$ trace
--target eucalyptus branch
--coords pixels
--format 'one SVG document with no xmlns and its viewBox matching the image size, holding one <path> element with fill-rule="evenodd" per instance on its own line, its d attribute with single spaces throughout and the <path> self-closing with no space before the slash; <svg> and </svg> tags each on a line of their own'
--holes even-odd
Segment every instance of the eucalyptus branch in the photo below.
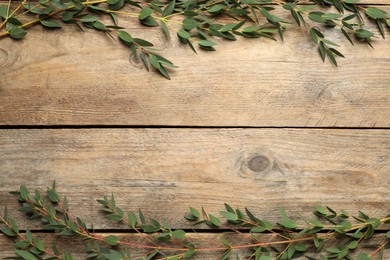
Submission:
<svg viewBox="0 0 390 260">
<path fill-rule="evenodd" d="M 228 259 L 235 251 L 242 250 L 248 251 L 246 259 L 264 260 L 275 259 L 290 259 L 300 256 L 305 256 L 309 259 L 327 259 L 340 258 L 366 260 L 388 248 L 390 237 L 390 231 L 386 233 L 386 240 L 369 253 L 357 250 L 364 243 L 369 243 L 378 228 L 382 225 L 390 222 L 390 215 L 383 218 L 370 217 L 361 211 L 355 217 L 343 210 L 338 212 L 328 207 L 316 206 L 314 212 L 316 218 L 306 221 L 307 225 L 302 225 L 289 217 L 284 210 L 280 210 L 280 221 L 274 224 L 256 217 L 252 211 L 246 208 L 242 211 L 225 204 L 225 210 L 219 212 L 219 216 L 208 213 L 203 207 L 200 211 L 191 207 L 185 218 L 195 225 L 206 225 L 240 237 L 241 242 L 237 244 L 233 241 L 229 241 L 229 237 L 223 238 L 216 244 L 191 237 L 191 233 L 180 229 L 174 229 L 154 219 L 147 219 L 141 210 L 137 212 L 130 211 L 126 214 L 123 209 L 117 206 L 114 195 L 96 201 L 101 205 L 107 219 L 114 222 L 122 223 L 143 238 L 143 242 L 126 241 L 115 235 L 106 235 L 95 233 L 93 227 L 89 228 L 83 220 L 70 214 L 67 198 L 58 195 L 55 182 L 47 189 L 45 197 L 41 196 L 41 191 L 36 189 L 33 195 L 24 185 L 20 186 L 19 190 L 11 193 L 17 195 L 22 205 L 19 210 L 34 218 L 40 218 L 44 229 L 53 231 L 60 236 L 79 237 L 86 245 L 85 250 L 88 258 L 115 260 L 128 259 L 187 259 L 203 252 L 214 252 L 220 255 L 219 259 Z M 28 260 L 42 259 L 47 256 L 51 259 L 60 259 L 69 260 L 73 259 L 71 251 L 60 252 L 55 245 L 51 245 L 52 251 L 47 250 L 48 246 L 45 242 L 34 235 L 27 229 L 24 234 L 5 208 L 3 216 L 0 216 L 1 232 L 10 238 L 19 238 L 15 241 L 15 252 L 20 258 Z M 263 241 L 262 235 L 272 235 L 271 240 Z M 327 241 L 336 241 L 338 246 L 327 245 Z M 331 225 L 324 225 L 325 221 Z M 120 250 L 116 245 L 121 245 Z M 141 249 L 145 253 L 139 253 Z"/>
<path fill-rule="evenodd" d="M 148 71 L 150 67 L 165 77 L 169 79 L 170 68 L 176 67 L 172 62 L 162 56 L 150 41 L 139 38 L 135 38 L 119 24 L 119 18 L 137 19 L 145 27 L 161 27 L 168 40 L 173 30 L 183 45 L 187 45 L 195 52 L 199 49 L 207 51 L 215 51 L 218 42 L 217 38 L 233 41 L 237 40 L 237 36 L 248 38 L 266 38 L 276 40 L 278 36 L 283 41 L 285 31 L 297 28 L 290 25 L 293 21 L 298 25 L 317 30 L 308 29 L 310 38 L 318 48 L 323 61 L 328 57 L 331 63 L 337 66 L 336 58 L 345 56 L 334 48 L 338 46 L 332 39 L 325 39 L 321 30 L 334 30 L 335 27 L 339 28 L 343 36 L 353 45 L 353 37 L 370 45 L 376 36 L 368 27 L 366 20 L 373 21 L 384 39 L 386 34 L 386 27 L 390 29 L 390 14 L 378 7 L 370 7 L 360 4 L 358 0 L 298 0 L 294 1 L 280 0 L 200 0 L 196 1 L 178 0 L 156 1 L 114 0 L 83 1 L 79 0 L 45 0 L 33 5 L 29 1 L 24 0 L 14 7 L 11 3 L 0 5 L 0 38 L 10 37 L 18 41 L 26 36 L 28 28 L 38 24 L 50 28 L 60 28 L 65 24 L 73 24 L 80 28 L 88 28 L 103 32 L 112 37 L 111 33 L 115 33 L 121 42 L 130 49 L 134 56 L 140 58 Z M 105 17 L 109 17 L 112 21 L 111 25 Z M 283 11 L 287 12 L 291 15 L 283 15 Z M 324 8 L 328 8 L 329 12 L 324 12 Z M 275 15 L 275 11 L 279 11 L 280 15 Z"/>
</svg>

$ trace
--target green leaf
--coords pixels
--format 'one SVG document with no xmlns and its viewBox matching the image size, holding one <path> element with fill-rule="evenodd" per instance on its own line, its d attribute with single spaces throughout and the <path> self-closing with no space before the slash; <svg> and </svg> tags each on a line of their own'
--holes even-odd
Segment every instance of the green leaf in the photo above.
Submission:
<svg viewBox="0 0 390 260">
<path fill-rule="evenodd" d="M 194 249 L 190 249 L 184 253 L 183 258 L 184 259 L 188 259 L 192 257 L 194 255 L 196 251 Z"/>
<path fill-rule="evenodd" d="M 331 247 L 326 249 L 328 252 L 337 254 L 341 252 L 340 251 L 339 249 L 334 247 Z"/>
<path fill-rule="evenodd" d="M 112 221 L 121 221 L 123 220 L 123 216 L 121 216 L 117 214 L 109 214 L 105 216 L 107 217 L 106 218 Z"/>
<path fill-rule="evenodd" d="M 222 11 L 226 6 L 225 4 L 216 4 L 207 9 L 207 11 L 214 14 Z"/>
<path fill-rule="evenodd" d="M 98 20 L 99 18 L 96 16 L 90 15 L 86 15 L 82 17 L 81 22 L 94 22 Z"/>
<path fill-rule="evenodd" d="M 389 240 L 390 238 L 390 232 L 389 230 L 386 234 L 386 236 Z"/>
<path fill-rule="evenodd" d="M 117 31 L 117 36 L 118 34 L 119 39 L 125 43 L 128 43 L 129 44 L 133 42 L 133 39 L 130 34 L 125 31 Z M 105 203 L 104 201 L 103 203 Z"/>
<path fill-rule="evenodd" d="M 284 227 L 288 229 L 293 229 L 297 227 L 299 225 L 294 221 L 289 219 L 287 215 L 283 209 L 280 209 L 281 217 L 282 215 L 282 220 L 279 224 Z"/>
<path fill-rule="evenodd" d="M 152 54 L 150 54 L 149 57 L 149 61 L 152 66 L 157 69 L 159 69 L 161 65 L 160 64 L 156 56 Z"/>
<path fill-rule="evenodd" d="M 325 20 L 332 20 L 337 19 L 341 17 L 341 14 L 337 13 L 326 13 L 322 15 L 321 14 L 321 18 Z"/>
<path fill-rule="evenodd" d="M 202 47 L 211 47 L 217 45 L 215 42 L 207 40 L 201 40 L 197 43 Z"/>
<path fill-rule="evenodd" d="M 133 38 L 134 42 L 143 47 L 148 47 L 155 46 L 152 43 L 143 39 L 137 38 Z"/>
<path fill-rule="evenodd" d="M 142 20 L 143 20 L 150 16 L 153 12 L 153 10 L 151 9 L 152 8 L 146 7 L 142 9 L 139 14 L 139 19 Z"/>
<path fill-rule="evenodd" d="M 60 23 L 56 20 L 52 19 L 43 19 L 45 20 L 40 20 L 40 23 L 44 26 L 50 28 L 60 28 L 62 27 Z"/>
<path fill-rule="evenodd" d="M 320 206 L 315 206 L 315 212 L 321 215 L 326 215 L 327 213 L 326 209 Z"/>
<path fill-rule="evenodd" d="M 104 241 L 109 245 L 113 246 L 117 245 L 119 240 L 117 236 L 111 235 L 104 237 Z"/>
<path fill-rule="evenodd" d="M 234 213 L 225 211 L 220 211 L 221 216 L 223 216 L 226 220 L 230 221 L 234 221 L 238 220 L 238 216 Z"/>
<path fill-rule="evenodd" d="M 341 259 L 345 257 L 349 254 L 349 249 L 347 248 L 343 248 L 339 253 L 338 255 L 338 259 Z"/>
<path fill-rule="evenodd" d="M 21 197 L 24 201 L 28 199 L 29 192 L 27 188 L 23 185 L 21 185 L 19 190 L 20 194 Z M 11 36 L 13 39 L 12 35 L 11 33 Z M 8 23 L 7 24 L 8 26 Z"/>
<path fill-rule="evenodd" d="M 313 220 L 309 222 L 314 225 L 314 227 L 324 228 L 323 227 L 323 223 L 318 220 Z"/>
<path fill-rule="evenodd" d="M 141 21 L 142 24 L 150 27 L 158 26 L 158 22 L 152 17 L 150 16 L 142 20 Z"/>
<path fill-rule="evenodd" d="M 137 220 L 138 221 L 136 216 L 134 212 L 130 211 L 128 214 L 128 219 L 129 225 L 133 228 L 135 228 L 137 224 Z"/>
<path fill-rule="evenodd" d="M 211 224 L 217 227 L 220 227 L 222 224 L 219 218 L 218 218 L 211 214 L 209 214 L 209 218 L 211 222 Z"/>
<path fill-rule="evenodd" d="M 189 39 L 191 36 L 188 32 L 182 29 L 181 29 L 178 31 L 177 32 L 178 37 L 185 39 Z"/>
<path fill-rule="evenodd" d="M 66 252 L 62 255 L 63 259 L 64 260 L 74 260 L 73 256 L 68 252 Z"/>
<path fill-rule="evenodd" d="M 13 229 L 6 227 L 8 228 L 1 228 L 0 231 L 6 235 L 10 237 L 18 236 L 17 235 L 17 234 Z"/>
<path fill-rule="evenodd" d="M 28 229 L 26 231 L 26 238 L 29 243 L 32 243 L 33 240 L 31 231 Z"/>
<path fill-rule="evenodd" d="M 18 255 L 23 259 L 26 260 L 38 260 L 38 258 L 37 258 L 32 254 L 28 252 L 21 250 L 16 249 L 15 252 Z"/>
<path fill-rule="evenodd" d="M 358 247 L 358 241 L 354 240 L 356 241 L 353 241 L 348 244 L 348 248 L 350 249 L 354 249 Z"/>
<path fill-rule="evenodd" d="M 258 31 L 258 30 L 262 28 L 258 26 L 249 26 L 243 29 L 242 30 L 243 33 L 250 33 Z"/>
<path fill-rule="evenodd" d="M 170 36 L 170 31 L 168 27 L 164 21 L 160 21 L 160 25 L 163 30 L 164 33 L 167 38 L 171 37 Z"/>
<path fill-rule="evenodd" d="M 105 25 L 98 21 L 95 21 L 92 25 L 96 30 L 100 31 L 107 32 L 107 29 Z"/>
<path fill-rule="evenodd" d="M 310 20 L 311 20 L 318 23 L 323 23 L 327 21 L 323 18 L 322 19 L 323 12 L 310 12 L 308 16 Z"/>
<path fill-rule="evenodd" d="M 179 239 L 183 239 L 184 238 L 186 234 L 185 231 L 181 230 L 176 230 L 172 232 L 172 234 L 175 238 Z"/>
<path fill-rule="evenodd" d="M 320 42 L 318 46 L 319 46 L 319 50 L 322 60 L 325 61 L 326 56 L 326 52 L 325 47 L 323 42 Z"/>
<path fill-rule="evenodd" d="M 371 257 L 366 253 L 362 252 L 363 253 L 359 253 L 358 257 L 357 255 L 357 260 L 371 260 Z"/>
<path fill-rule="evenodd" d="M 120 0 L 107 0 L 107 3 L 111 5 L 113 5 L 117 4 Z"/>
<path fill-rule="evenodd" d="M 261 2 L 257 0 L 241 0 L 240 2 L 243 4 L 251 4 L 249 5 L 253 4 L 251 5 L 256 4 L 261 4 Z"/>
<path fill-rule="evenodd" d="M 168 72 L 165 68 L 165 67 L 161 65 L 158 70 L 159 70 L 160 74 L 164 76 L 165 78 L 170 79 L 169 73 Z"/>
<path fill-rule="evenodd" d="M 295 243 L 295 250 L 301 252 L 305 252 L 307 249 L 306 245 L 301 243 L 297 243 L 296 245 Z"/>
<path fill-rule="evenodd" d="M 15 243 L 15 247 L 19 249 L 26 249 L 30 244 L 30 242 L 28 241 L 22 240 L 20 241 L 19 241 Z"/>
<path fill-rule="evenodd" d="M 5 19 L 7 18 L 9 13 L 8 6 L 9 5 L 1 5 L 0 8 L 0 17 L 3 17 L 1 18 Z"/>
<path fill-rule="evenodd" d="M 50 201 L 56 203 L 58 203 L 60 199 L 58 194 L 55 190 L 51 189 L 48 189 L 47 191 L 47 195 Z"/>
<path fill-rule="evenodd" d="M 365 13 L 370 17 L 374 19 L 377 19 L 390 18 L 389 14 L 385 11 L 384 10 L 373 7 L 369 7 L 365 9 Z"/>
<path fill-rule="evenodd" d="M 37 238 L 33 240 L 33 244 L 34 243 L 36 248 L 41 251 L 43 252 L 45 250 L 45 246 L 43 242 L 39 239 L 38 240 Z"/>
<path fill-rule="evenodd" d="M 186 18 L 182 21 L 182 25 L 185 30 L 191 30 L 198 27 L 201 24 L 195 20 L 191 18 Z"/>
<path fill-rule="evenodd" d="M 263 226 L 259 226 L 252 228 L 250 231 L 250 232 L 255 233 L 261 233 L 267 230 L 267 228 Z"/>
<path fill-rule="evenodd" d="M 174 10 L 176 3 L 176 1 L 174 0 L 170 2 L 163 11 L 162 14 L 163 17 L 165 17 L 171 14 L 172 14 L 172 13 Z"/>
<path fill-rule="evenodd" d="M 361 39 L 368 39 L 373 36 L 375 36 L 373 35 L 375 34 L 370 31 L 363 29 L 359 29 L 355 31 L 355 36 Z"/>
</svg>

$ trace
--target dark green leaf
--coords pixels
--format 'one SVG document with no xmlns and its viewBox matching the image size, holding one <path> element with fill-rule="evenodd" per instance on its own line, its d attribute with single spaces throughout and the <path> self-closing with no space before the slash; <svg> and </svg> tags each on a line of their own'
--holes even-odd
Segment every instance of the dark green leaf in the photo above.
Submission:
<svg viewBox="0 0 390 260">
<path fill-rule="evenodd" d="M 326 53 L 325 47 L 323 42 L 320 42 L 318 46 L 319 46 L 319 50 L 322 60 L 325 61 Z"/>
<path fill-rule="evenodd" d="M 60 23 L 56 20 L 52 19 L 43 19 L 45 20 L 40 20 L 40 23 L 44 26 L 50 28 L 60 28 L 62 27 Z M 48 197 L 49 195 L 49 190 L 48 192 Z M 50 200 L 50 197 L 49 198 Z"/>
<path fill-rule="evenodd" d="M 99 18 L 96 16 L 90 15 L 86 15 L 82 17 L 81 22 L 94 22 L 98 20 Z"/>
<path fill-rule="evenodd" d="M 170 31 L 165 22 L 164 21 L 160 21 L 160 25 L 163 30 L 164 33 L 167 38 L 171 37 L 170 36 Z"/>
<path fill-rule="evenodd" d="M 165 67 L 161 65 L 158 70 L 159 70 L 160 74 L 164 76 L 165 78 L 170 79 L 169 73 L 168 72 L 165 68 Z"/>
<path fill-rule="evenodd" d="M 37 258 L 32 254 L 28 252 L 21 250 L 16 249 L 15 252 L 18 255 L 23 259 L 26 260 L 38 260 L 38 258 Z"/>
<path fill-rule="evenodd" d="M 40 240 L 36 238 L 36 239 L 33 240 L 33 244 L 34 243 L 36 248 L 41 251 L 43 252 L 45 250 L 45 246 L 43 242 Z"/>
<path fill-rule="evenodd" d="M 196 251 L 194 249 L 190 249 L 184 253 L 183 258 L 184 259 L 189 259 L 194 255 Z"/>
<path fill-rule="evenodd" d="M 222 224 L 220 220 L 218 220 L 220 219 L 211 214 L 209 214 L 209 218 L 211 222 L 211 224 L 217 227 L 220 227 Z"/>
<path fill-rule="evenodd" d="M 153 12 L 153 10 L 151 8 L 147 7 L 145 8 L 144 8 L 140 11 L 139 15 L 139 19 L 142 20 L 143 20 L 150 16 Z"/>
<path fill-rule="evenodd" d="M 162 14 L 163 17 L 165 17 L 171 14 L 172 14 L 172 13 L 174 10 L 176 3 L 176 1 L 175 0 L 171 0 L 171 1 L 166 7 L 163 11 Z"/>
<path fill-rule="evenodd" d="M 250 232 L 255 233 L 259 233 L 263 232 L 267 230 L 267 228 L 263 226 L 259 226 L 255 227 L 250 230 Z"/>
<path fill-rule="evenodd" d="M 20 241 L 19 241 L 15 243 L 15 247 L 19 249 L 26 249 L 30 244 L 30 242 L 28 241 L 22 240 Z"/>
<path fill-rule="evenodd" d="M 230 221 L 234 221 L 238 220 L 238 216 L 234 213 L 225 211 L 220 211 L 221 216 L 223 216 L 226 220 Z"/>
<path fill-rule="evenodd" d="M 177 32 L 178 37 L 185 39 L 188 39 L 192 36 L 186 31 L 181 29 L 178 31 Z"/>
<path fill-rule="evenodd" d="M 182 21 L 183 27 L 186 30 L 191 30 L 197 27 L 200 23 L 195 20 L 191 18 L 186 18 Z"/>
<path fill-rule="evenodd" d="M 125 31 L 117 31 L 117 36 L 118 34 L 119 39 L 125 43 L 128 43 L 129 44 L 133 42 L 133 39 L 130 34 Z M 99 202 L 107 207 L 108 203 L 104 201 L 103 202 Z"/>
<path fill-rule="evenodd" d="M 371 260 L 371 257 L 366 253 L 362 252 L 363 253 L 359 253 L 358 257 L 357 255 L 357 260 Z"/>
<path fill-rule="evenodd" d="M 17 234 L 13 229 L 9 228 L 1 228 L 1 230 L 0 228 L 1 232 L 10 237 L 18 236 L 17 235 Z"/>
<path fill-rule="evenodd" d="M 92 25 L 96 30 L 100 31 L 107 32 L 107 29 L 105 25 L 98 21 L 94 21 L 96 22 L 92 23 Z"/>
<path fill-rule="evenodd" d="M 216 4 L 207 9 L 207 11 L 214 14 L 222 11 L 226 6 L 225 4 Z"/>
<path fill-rule="evenodd" d="M 141 20 L 141 23 L 144 25 L 152 27 L 157 26 L 158 26 L 158 23 L 153 17 L 149 16 L 145 18 L 146 19 Z"/>
<path fill-rule="evenodd" d="M 357 248 L 358 244 L 358 241 L 354 240 L 356 241 L 353 241 L 348 244 L 348 248 L 350 249 L 354 249 Z"/>
<path fill-rule="evenodd" d="M 215 42 L 207 40 L 201 40 L 197 43 L 202 47 L 211 47 L 217 45 Z"/>
<path fill-rule="evenodd" d="M 134 42 L 141 46 L 145 47 L 149 47 L 154 46 L 152 43 L 143 39 L 137 38 L 133 38 Z"/>
<path fill-rule="evenodd" d="M 374 33 L 371 32 L 367 30 L 363 29 L 359 29 L 355 31 L 355 36 L 361 39 L 368 39 L 373 36 L 374 36 Z"/>
<path fill-rule="evenodd" d="M 7 18 L 9 13 L 8 6 L 9 5 L 1 5 L 0 8 L 0 17 L 3 17 L 1 18 L 5 19 Z"/>
<path fill-rule="evenodd" d="M 117 236 L 111 235 L 104 237 L 104 240 L 107 244 L 112 246 L 117 245 L 119 240 Z"/>
<path fill-rule="evenodd" d="M 26 231 L 26 238 L 29 243 L 32 243 L 33 240 L 31 231 L 28 229 Z"/>
<path fill-rule="evenodd" d="M 370 17 L 374 19 L 377 19 L 390 18 L 389 14 L 385 11 L 381 9 L 373 7 L 369 7 L 365 9 L 365 13 Z"/>
<path fill-rule="evenodd" d="M 186 233 L 184 232 L 186 231 L 180 230 L 176 230 L 172 232 L 172 234 L 175 238 L 179 239 L 183 239 L 184 238 Z"/>
<path fill-rule="evenodd" d="M 134 228 L 135 226 L 136 228 L 137 222 L 137 218 L 134 212 L 130 211 L 128 214 L 128 221 L 130 226 Z"/>
</svg>

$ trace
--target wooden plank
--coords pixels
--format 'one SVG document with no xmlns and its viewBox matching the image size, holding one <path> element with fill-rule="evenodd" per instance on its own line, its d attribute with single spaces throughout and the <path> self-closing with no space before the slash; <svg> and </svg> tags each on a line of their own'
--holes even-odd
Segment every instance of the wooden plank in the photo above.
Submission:
<svg viewBox="0 0 390 260">
<path fill-rule="evenodd" d="M 189 241 L 193 241 L 197 248 L 224 247 L 221 242 L 221 238 L 227 239 L 232 242 L 232 245 L 244 245 L 252 241 L 247 242 L 245 237 L 235 234 L 222 234 L 202 233 L 194 234 L 193 233 L 187 235 Z M 67 250 L 73 253 L 75 259 L 86 259 L 85 246 L 77 238 L 69 237 L 62 237 L 57 235 L 51 234 L 34 233 L 34 235 L 43 241 L 48 245 L 55 243 L 60 250 Z M 364 252 L 371 253 L 380 245 L 384 243 L 386 239 L 384 234 L 377 234 L 368 242 L 362 242 L 362 244 L 356 252 L 351 252 L 351 255 L 355 255 L 358 252 Z M 0 258 L 10 257 L 15 256 L 13 245 L 10 239 L 1 234 L 0 235 Z M 223 250 L 215 251 L 209 251 L 203 250 L 196 253 L 192 259 L 215 259 L 223 254 Z M 123 241 L 135 243 L 148 243 L 138 235 L 134 234 L 113 233 L 112 235 L 116 235 Z M 252 250 L 244 249 L 235 249 L 232 254 L 233 256 L 238 255 L 242 259 L 248 259 L 246 258 L 254 252 Z M 152 251 L 149 249 L 147 250 L 143 249 L 131 248 L 132 256 L 139 256 Z M 258 236 L 261 242 L 266 242 L 275 241 L 275 236 L 273 235 L 266 234 Z M 339 241 L 327 241 L 327 246 L 340 246 Z M 390 257 L 389 250 L 384 250 L 382 259 L 387 259 Z M 380 259 L 380 255 L 379 253 L 373 256 L 372 260 Z M 125 246 L 118 246 L 116 250 L 124 250 Z M 111 235 L 106 233 L 98 233 L 98 235 Z M 294 258 L 297 259 L 308 259 L 304 257 Z M 277 248 L 282 249 L 282 246 L 274 246 Z M 310 253 L 312 255 L 315 253 Z"/>
<path fill-rule="evenodd" d="M 0 205 L 8 207 L 22 224 L 26 224 L 25 217 L 15 212 L 19 206 L 15 197 L 7 192 L 17 189 L 20 184 L 45 190 L 53 180 L 57 180 L 59 192 L 69 198 L 71 208 L 74 215 L 93 221 L 95 228 L 121 228 L 122 226 L 107 222 L 101 214 L 98 219 L 94 217 L 101 208 L 95 200 L 114 193 L 117 199 L 117 204 L 126 211 L 142 209 L 147 216 L 168 221 L 174 228 L 192 228 L 183 217 L 190 205 L 199 208 L 203 206 L 211 213 L 219 214 L 224 202 L 240 208 L 247 206 L 263 218 L 276 222 L 280 208 L 285 208 L 294 218 L 311 217 L 313 206 L 319 204 L 350 211 L 354 214 L 361 210 L 378 217 L 386 216 L 390 207 L 389 183 L 390 179 L 390 132 L 385 130 L 335 130 L 303 129 L 141 129 L 54 129 L 0 130 Z"/>
<path fill-rule="evenodd" d="M 89 31 L 82 33 L 71 27 L 57 32 L 34 28 L 25 40 L 17 42 L 3 38 L 0 50 L 0 66 L 2 73 L 0 80 L 0 124 L 5 125 L 174 125 L 201 126 L 271 126 L 352 127 L 390 127 L 390 60 L 387 55 L 390 51 L 389 43 L 378 38 L 373 40 L 374 50 L 363 44 L 351 47 L 338 32 L 328 36 L 344 46 L 340 48 L 347 58 L 339 60 L 339 68 L 321 62 L 317 51 L 311 43 L 304 29 L 293 28 L 287 32 L 284 43 L 264 39 L 254 40 L 242 39 L 236 42 L 218 41 L 218 51 L 211 53 L 200 52 L 197 56 L 188 48 L 182 46 L 174 39 L 167 43 L 159 29 L 141 29 L 135 20 L 124 24 L 137 37 L 143 37 L 154 42 L 167 58 L 171 59 L 181 67 L 171 73 L 173 78 L 170 82 L 153 73 L 148 73 L 129 56 L 129 50 L 101 34 Z"/>
</svg>

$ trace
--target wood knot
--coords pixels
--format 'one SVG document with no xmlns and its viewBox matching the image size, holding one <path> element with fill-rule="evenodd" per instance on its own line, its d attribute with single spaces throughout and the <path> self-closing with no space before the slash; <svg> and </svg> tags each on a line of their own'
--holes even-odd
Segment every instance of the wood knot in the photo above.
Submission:
<svg viewBox="0 0 390 260">
<path fill-rule="evenodd" d="M 258 151 L 246 152 L 242 152 L 239 157 L 236 164 L 236 169 L 238 173 L 241 177 L 247 178 L 251 178 L 260 179 L 264 178 L 270 174 L 274 168 L 278 168 L 272 155 L 269 151 L 260 150 Z"/>
<path fill-rule="evenodd" d="M 250 159 L 247 164 L 249 169 L 255 172 L 261 172 L 265 171 L 270 167 L 271 163 L 271 161 L 265 156 L 261 155 L 257 155 Z"/>
</svg>

